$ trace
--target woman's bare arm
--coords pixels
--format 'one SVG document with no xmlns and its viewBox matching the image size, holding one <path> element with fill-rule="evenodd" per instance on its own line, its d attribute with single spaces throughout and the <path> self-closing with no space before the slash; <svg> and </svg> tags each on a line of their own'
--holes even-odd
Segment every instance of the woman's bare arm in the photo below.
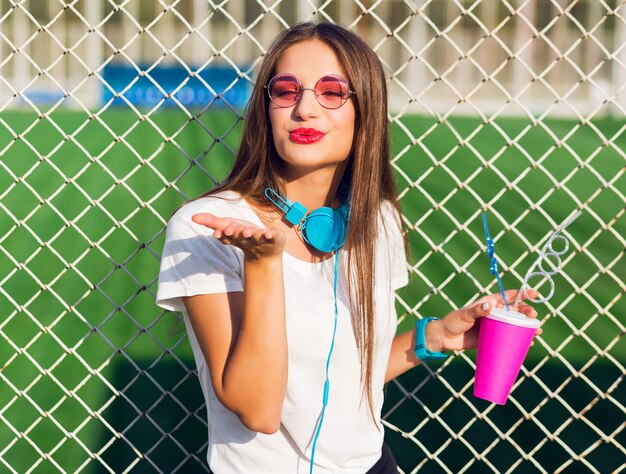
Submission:
<svg viewBox="0 0 626 474">
<path fill-rule="evenodd" d="M 215 229 L 214 236 L 226 244 L 234 245 L 244 250 L 244 292 L 194 296 L 183 298 L 190 321 L 209 368 L 212 384 L 217 397 L 227 408 L 235 413 L 246 427 L 257 432 L 272 433 L 278 430 L 287 381 L 287 347 L 284 288 L 282 262 L 282 251 L 284 247 L 284 233 L 275 229 L 260 229 L 242 221 L 216 218 L 210 215 L 193 216 L 195 222 Z"/>
</svg>

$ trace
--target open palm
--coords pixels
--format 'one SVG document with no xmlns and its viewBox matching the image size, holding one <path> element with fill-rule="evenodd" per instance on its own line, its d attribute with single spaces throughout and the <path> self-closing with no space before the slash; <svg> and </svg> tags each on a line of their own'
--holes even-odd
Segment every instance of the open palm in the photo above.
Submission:
<svg viewBox="0 0 626 474">
<path fill-rule="evenodd" d="M 222 218 L 209 213 L 200 213 L 193 215 L 192 220 L 196 223 L 205 226 L 214 230 L 213 236 L 225 244 L 236 246 L 242 250 L 247 258 L 252 259 L 256 259 L 278 255 L 284 250 L 286 239 L 284 231 L 278 228 L 271 228 L 263 229 L 247 221 L 233 218 Z"/>
</svg>

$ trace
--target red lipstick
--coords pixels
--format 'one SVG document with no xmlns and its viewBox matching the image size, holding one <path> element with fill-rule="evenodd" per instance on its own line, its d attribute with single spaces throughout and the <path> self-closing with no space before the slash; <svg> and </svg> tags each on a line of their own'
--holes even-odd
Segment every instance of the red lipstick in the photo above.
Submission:
<svg viewBox="0 0 626 474">
<path fill-rule="evenodd" d="M 292 141 L 299 144 L 309 144 L 314 143 L 319 141 L 323 138 L 325 134 L 318 130 L 311 128 L 298 128 L 289 132 L 289 136 Z"/>
</svg>

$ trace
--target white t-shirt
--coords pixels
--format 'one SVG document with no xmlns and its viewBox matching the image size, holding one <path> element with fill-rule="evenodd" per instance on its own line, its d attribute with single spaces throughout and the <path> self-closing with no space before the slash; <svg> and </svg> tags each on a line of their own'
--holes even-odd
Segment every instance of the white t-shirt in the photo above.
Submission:
<svg viewBox="0 0 626 474">
<path fill-rule="evenodd" d="M 252 473 L 259 474 L 308 473 L 312 444 L 318 419 L 321 413 L 326 361 L 331 343 L 334 320 L 333 282 L 334 278 L 334 257 L 319 263 L 307 263 L 284 252 L 283 260 L 288 346 L 288 381 L 279 431 L 270 435 L 249 431 L 237 417 L 220 403 L 213 390 L 207 365 L 191 326 L 182 301 L 183 296 L 243 291 L 244 252 L 234 246 L 224 245 L 212 236 L 212 230 L 191 221 L 195 213 L 209 212 L 219 216 L 243 219 L 264 227 L 256 213 L 238 193 L 224 192 L 188 203 L 178 210 L 168 224 L 158 284 L 157 304 L 170 311 L 182 311 L 207 406 L 209 434 L 208 462 L 215 474 Z M 315 473 L 364 473 L 380 458 L 384 433 L 379 419 L 383 401 L 383 385 L 391 344 L 396 328 L 396 319 L 394 291 L 407 283 L 408 277 L 403 241 L 392 206 L 386 203 L 381 211 L 378 233 L 375 300 L 375 352 L 372 376 L 374 410 L 378 426 L 373 422 L 362 386 L 358 347 L 348 306 L 345 272 L 347 253 L 340 249 L 337 293 L 338 305 L 338 324 L 329 372 L 329 399 L 315 453 Z"/>
</svg>

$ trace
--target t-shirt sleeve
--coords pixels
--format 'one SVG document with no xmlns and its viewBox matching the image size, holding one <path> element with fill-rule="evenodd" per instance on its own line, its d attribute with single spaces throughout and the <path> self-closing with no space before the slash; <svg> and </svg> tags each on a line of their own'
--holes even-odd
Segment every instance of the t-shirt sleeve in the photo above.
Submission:
<svg viewBox="0 0 626 474">
<path fill-rule="evenodd" d="M 182 297 L 189 296 L 243 291 L 243 252 L 235 247 L 223 244 L 212 236 L 213 230 L 195 223 L 190 219 L 194 213 L 184 206 L 174 215 L 168 224 L 166 232 L 166 239 L 161 260 L 156 302 L 160 307 L 172 311 L 181 311 L 185 310 Z"/>
<path fill-rule="evenodd" d="M 404 240 L 402 232 L 401 217 L 394 207 L 388 201 L 383 204 L 382 214 L 388 249 L 388 253 L 390 262 L 389 271 L 390 271 L 391 287 L 394 291 L 407 285 L 408 283 L 408 270 Z"/>
</svg>

